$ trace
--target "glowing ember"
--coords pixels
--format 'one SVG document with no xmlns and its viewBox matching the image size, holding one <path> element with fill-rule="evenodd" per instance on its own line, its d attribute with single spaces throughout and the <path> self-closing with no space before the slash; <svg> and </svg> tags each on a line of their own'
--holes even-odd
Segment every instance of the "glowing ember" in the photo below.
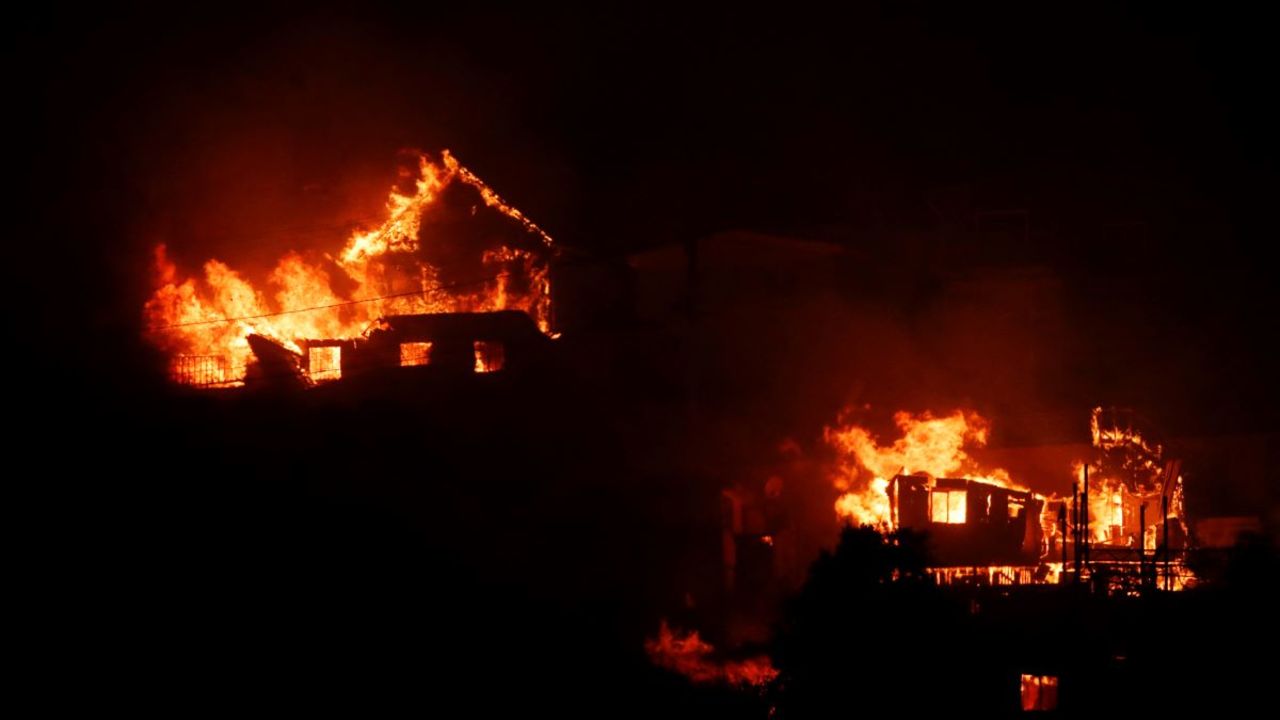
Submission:
<svg viewBox="0 0 1280 720">
<path fill-rule="evenodd" d="M 1058 691 L 1058 678 L 1054 676 L 1046 676 L 1022 674 L 1020 684 L 1021 707 L 1023 711 L 1052 711 L 1057 709 Z"/>
<path fill-rule="evenodd" d="M 551 238 L 456 160 L 447 150 L 438 162 L 420 153 L 411 195 L 392 190 L 387 205 L 387 217 L 379 226 L 353 233 L 336 254 L 290 252 L 281 258 L 260 288 L 218 259 L 205 262 L 202 277 L 181 277 L 161 244 L 154 253 L 159 285 L 144 308 L 148 338 L 171 355 L 174 380 L 208 386 L 240 385 L 252 356 L 246 337 L 257 333 L 301 354 L 300 343 L 306 339 L 348 339 L 357 337 L 383 315 L 515 309 L 527 312 L 544 332 L 550 332 L 550 289 L 546 260 Z M 421 259 L 423 217 L 455 181 L 474 188 L 484 204 L 516 222 L 526 234 L 536 237 L 533 250 L 505 246 L 479 254 L 483 275 L 453 283 L 440 282 L 440 270 Z M 340 348 L 332 347 L 310 355 L 313 381 L 340 377 Z M 422 364 L 427 356 L 422 348 L 409 348 L 401 364 Z M 482 359 L 477 348 L 477 370 L 501 367 L 502 359 Z"/>
<path fill-rule="evenodd" d="M 667 623 L 662 620 L 657 638 L 646 640 L 645 649 L 650 659 L 655 665 L 681 674 L 696 683 L 724 683 L 732 685 L 746 685 L 761 686 L 773 680 L 777 675 L 768 658 L 764 656 L 738 661 L 715 661 L 710 658 L 714 648 L 701 639 L 696 631 L 681 635 L 671 630 Z"/>
<path fill-rule="evenodd" d="M 902 474 L 926 475 L 932 478 L 947 477 L 973 479 L 1017 490 L 1026 490 L 1011 481 L 1003 469 L 981 469 L 965 451 L 966 446 L 980 447 L 986 444 L 988 428 L 986 421 L 976 413 L 959 410 L 949 415 L 935 417 L 927 412 L 917 415 L 900 410 L 893 419 L 903 435 L 887 445 L 880 445 L 867 429 L 853 424 L 825 428 L 825 439 L 838 453 L 831 480 L 841 494 L 835 504 L 837 516 L 852 524 L 872 526 L 884 530 L 891 529 L 892 522 L 890 502 L 887 491 L 891 477 Z M 965 493 L 936 491 L 931 498 L 931 520 L 943 523 L 963 523 L 965 519 Z"/>
</svg>

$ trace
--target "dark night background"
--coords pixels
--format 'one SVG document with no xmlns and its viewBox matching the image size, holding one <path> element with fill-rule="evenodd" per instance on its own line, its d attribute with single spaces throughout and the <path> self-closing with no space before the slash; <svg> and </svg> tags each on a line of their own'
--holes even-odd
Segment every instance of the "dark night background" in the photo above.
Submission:
<svg viewBox="0 0 1280 720">
<path fill-rule="evenodd" d="M 1096 398 L 1140 407 L 1170 433 L 1196 437 L 1280 430 L 1273 348 L 1277 306 L 1272 252 L 1278 184 L 1274 44 L 1266 17 L 1239 10 L 1074 2 L 936 8 L 912 3 L 854 4 L 837 12 L 788 4 L 769 9 L 632 6 L 594 10 L 262 4 L 195 10 L 160 4 L 101 10 L 54 3 L 13 21 L 7 31 L 8 134 L 17 154 L 10 167 L 9 313 L 20 413 L 18 441 L 40 454 L 20 460 L 32 482 L 55 488 L 51 517 L 31 543 L 64 559 L 37 565 L 58 590 L 52 607 L 88 637 L 182 658 L 163 628 L 186 628 L 205 609 L 139 611 L 194 590 L 204 573 L 169 582 L 161 570 L 199 558 L 242 604 L 225 632 L 263 622 L 238 590 L 262 583 L 277 590 L 284 615 L 300 596 L 265 557 L 293 558 L 294 530 L 348 556 L 347 575 L 407 599 L 433 594 L 387 582 L 359 551 L 409 545 L 436 532 L 419 518 L 390 529 L 379 510 L 360 510 L 348 488 L 306 486 L 306 473 L 332 470 L 319 461 L 270 459 L 269 442 L 241 437 L 202 446 L 180 430 L 184 423 L 215 425 L 222 410 L 172 408 L 156 378 L 156 355 L 140 341 L 142 304 L 151 291 L 150 249 L 162 241 L 188 269 L 212 255 L 243 267 L 264 267 L 287 248 L 339 242 L 354 224 L 379 213 L 399 148 L 448 149 L 569 249 L 600 263 L 637 251 L 735 229 L 836 242 L 860 258 L 874 300 L 905 316 L 946 296 L 937 270 L 951 262 L 1048 267 L 1061 283 L 1071 341 L 1045 404 L 1063 415 Z M 494 577 L 478 587 L 519 586 L 588 647 L 612 627 L 606 607 L 628 582 L 619 570 L 581 607 L 538 595 L 546 581 Z M 1027 242 L 986 247 L 948 243 L 949 229 L 976 210 L 1027 212 Z M 215 454 L 200 490 L 174 489 L 166 473 L 192 463 L 185 451 Z M 285 410 L 247 409 L 261 435 L 290 441 Z M 319 509 L 276 533 L 272 512 L 303 496 Z M 251 529 L 228 550 L 206 534 L 225 518 Z M 591 459 L 546 449 L 549 465 L 589 477 Z M 319 586 L 323 551 L 303 550 L 302 586 Z M 498 663 L 478 649 L 458 667 L 537 664 L 533 652 Z M 459 446 L 487 453 L 479 437 L 441 426 Z M 215 622 L 194 635 L 234 654 Z M 302 636 L 334 608 L 322 608 L 284 634 Z M 254 472 L 290 478 L 266 491 L 248 483 Z M 609 432 L 600 428 L 592 454 L 612 459 Z M 512 618 L 512 629 L 536 643 L 548 638 Z M 454 628 L 440 647 L 465 647 L 466 630 Z M 573 543 L 566 529 L 530 554 Z M 219 486 L 218 471 L 242 474 L 245 486 Z M 477 606 L 455 598 L 455 617 L 478 616 Z M 372 616 L 384 608 L 366 598 L 351 601 Z M 177 686 L 210 693 L 208 684 L 187 678 Z M 86 613 L 76 598 L 105 598 Z M 252 558 L 244 574 L 228 566 Z"/>
<path fill-rule="evenodd" d="M 283 249 L 331 239 L 354 220 L 377 212 L 397 148 L 449 148 L 565 244 L 605 255 L 734 228 L 833 239 L 882 257 L 908 234 L 934 231 L 957 195 L 974 208 L 1029 210 L 1032 234 L 1018 261 L 1047 263 L 1067 280 L 1075 313 L 1091 324 L 1085 355 L 1105 348 L 1157 370 L 1153 381 L 1086 366 L 1087 383 L 1156 412 L 1178 431 L 1235 430 L 1275 424 L 1274 375 L 1268 362 L 1274 284 L 1262 256 L 1275 222 L 1269 203 L 1276 188 L 1276 114 L 1265 90 L 1275 64 L 1262 22 L 1246 15 L 1072 2 L 1033 10 L 1017 5 L 941 10 L 911 4 L 857 5 L 841 12 L 654 9 L 489 11 L 440 8 L 257 6 L 191 13 L 157 4 L 109 11 L 53 6 L 20 21 L 10 53 L 13 137 L 21 159 L 14 172 L 20 236 L 19 288 L 42 298 L 26 307 L 20 335 L 57 368 L 76 376 L 127 373 L 138 365 L 116 346 L 135 335 L 150 247 L 161 240 L 191 266 L 212 255 L 242 265 L 264 264 Z M 930 286 L 907 277 L 904 290 L 927 295 Z M 72 339 L 62 330 L 69 314 L 78 328 Z"/>
</svg>

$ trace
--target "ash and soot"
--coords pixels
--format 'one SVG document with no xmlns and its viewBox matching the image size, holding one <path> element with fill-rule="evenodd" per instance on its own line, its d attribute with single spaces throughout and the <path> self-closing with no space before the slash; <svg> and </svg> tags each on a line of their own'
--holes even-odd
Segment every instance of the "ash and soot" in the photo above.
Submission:
<svg viewBox="0 0 1280 720">
<path fill-rule="evenodd" d="M 81 8 L 53 1 L 14 21 L 8 52 L 18 161 L 11 165 L 15 397 L 14 484 L 38 490 L 19 509 L 19 684 L 50 710 L 163 714 L 268 712 L 732 718 L 1114 716 L 1244 715 L 1268 707 L 1280 561 L 1280 395 L 1272 345 L 1280 298 L 1268 254 L 1280 156 L 1268 88 L 1275 65 L 1269 23 L 1246 13 L 1108 4 L 982 8 L 861 3 L 835 10 L 663 7 L 581 9 L 360 5 Z"/>
</svg>

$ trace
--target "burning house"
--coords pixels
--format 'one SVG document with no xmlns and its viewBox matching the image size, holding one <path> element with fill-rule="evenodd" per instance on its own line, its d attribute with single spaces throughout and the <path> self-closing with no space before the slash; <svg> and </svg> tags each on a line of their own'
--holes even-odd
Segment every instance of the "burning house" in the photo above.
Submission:
<svg viewBox="0 0 1280 720">
<path fill-rule="evenodd" d="M 1133 411 L 1097 408 L 1090 414 L 1092 444 L 1081 450 L 1087 454 L 1052 476 L 1014 479 L 1007 470 L 982 464 L 975 455 L 986 443 L 989 426 L 978 414 L 962 411 L 946 415 L 898 413 L 894 418 L 902 436 L 884 445 L 867 429 L 851 422 L 827 428 L 826 441 L 835 454 L 829 474 L 838 494 L 835 512 L 846 524 L 871 526 L 886 532 L 904 528 L 927 534 L 936 578 L 944 583 L 968 577 L 995 584 L 1020 584 L 1083 580 L 1097 581 L 1107 590 L 1127 592 L 1157 585 L 1178 590 L 1192 580 L 1185 564 L 1189 545 L 1179 460 L 1165 457 L 1164 447 L 1146 438 Z"/>
<path fill-rule="evenodd" d="M 336 254 L 289 252 L 260 283 L 214 259 L 205 263 L 202 277 L 181 277 L 162 245 L 155 250 L 159 285 L 145 307 L 149 339 L 169 354 L 171 378 L 180 383 L 205 388 L 237 387 L 257 377 L 299 374 L 304 383 L 323 383 L 371 368 L 391 366 L 429 366 L 441 372 L 464 369 L 486 373 L 520 361 L 531 336 L 551 334 L 550 257 L 555 253 L 552 239 L 445 150 L 438 160 L 416 152 L 413 167 L 403 171 L 405 180 L 392 189 L 382 224 L 354 231 Z M 453 251 L 448 273 L 432 260 L 436 246 L 448 246 L 459 238 L 432 236 L 432 230 L 456 231 L 461 224 L 473 229 L 465 252 Z"/>
<path fill-rule="evenodd" d="M 893 527 L 924 531 L 931 536 L 936 560 L 940 566 L 1034 566 L 1042 560 L 1043 547 L 1039 517 L 1044 501 L 1033 493 L 963 478 L 939 478 L 935 480 L 919 475 L 900 475 L 894 477 L 888 488 Z"/>
</svg>

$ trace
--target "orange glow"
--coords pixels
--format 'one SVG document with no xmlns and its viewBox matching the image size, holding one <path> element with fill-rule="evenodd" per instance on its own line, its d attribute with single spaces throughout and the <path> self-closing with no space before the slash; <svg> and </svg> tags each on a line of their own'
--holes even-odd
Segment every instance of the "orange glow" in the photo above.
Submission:
<svg viewBox="0 0 1280 720">
<path fill-rule="evenodd" d="M 1061 571 L 1061 563 L 1044 565 L 1039 577 L 1037 571 L 1042 569 L 1034 566 L 1002 566 L 998 565 L 928 568 L 926 572 L 940 585 L 947 585 L 965 583 L 976 583 L 984 585 L 1013 585 L 1052 584 L 1057 582 Z"/>
<path fill-rule="evenodd" d="M 947 491 L 935 490 L 930 494 L 930 515 L 933 523 L 961 524 L 966 521 L 966 510 L 967 492 L 960 490 Z"/>
<path fill-rule="evenodd" d="M 504 351 L 502 343 L 478 341 L 474 343 L 475 363 L 474 372 L 479 373 L 487 373 L 499 371 L 504 367 Z"/>
<path fill-rule="evenodd" d="M 334 346 L 311 347 L 308 350 L 309 374 L 313 381 L 325 381 L 341 379 L 341 348 Z"/>
<path fill-rule="evenodd" d="M 430 354 L 432 343 L 428 342 L 405 342 L 400 344 L 400 366 L 419 366 L 428 365 L 430 360 Z"/>
<path fill-rule="evenodd" d="M 1051 711 L 1057 709 L 1058 678 L 1054 676 L 1045 676 L 1022 674 L 1020 683 L 1021 705 L 1023 711 Z"/>
<path fill-rule="evenodd" d="M 893 416 L 902 436 L 884 446 L 865 428 L 851 424 L 825 428 L 825 440 L 838 453 L 831 480 L 840 494 L 835 504 L 837 515 L 846 522 L 859 525 L 869 525 L 883 530 L 892 528 L 891 508 L 887 491 L 891 479 L 900 474 L 910 474 L 973 479 L 1020 491 L 1027 490 L 1010 480 L 1007 472 L 999 468 L 983 469 L 964 451 L 967 446 L 980 447 L 987 443 L 988 423 L 975 412 L 958 410 L 948 415 L 934 417 L 929 411 L 916 415 L 901 410 Z M 935 522 L 962 523 L 965 517 L 965 494 L 961 492 L 936 492 L 932 495 L 930 513 Z"/>
<path fill-rule="evenodd" d="M 696 631 L 681 635 L 671 630 L 664 619 L 660 625 L 658 637 L 646 640 L 645 649 L 652 663 L 660 667 L 679 673 L 696 683 L 723 683 L 733 685 L 746 685 L 761 686 L 773 680 L 778 674 L 766 655 L 744 660 L 715 661 L 709 658 L 715 648 L 702 640 Z"/>
<path fill-rule="evenodd" d="M 1168 520 L 1181 526 L 1184 522 L 1182 477 L 1173 471 L 1166 473 L 1162 447 L 1149 441 L 1134 427 L 1122 423 L 1117 411 L 1106 412 L 1100 406 L 1092 411 L 1090 421 L 1091 438 L 1097 456 L 1090 462 L 1088 476 L 1088 536 L 1093 543 L 1155 550 L 1164 520 L 1160 515 L 1163 497 L 1167 497 Z M 1077 487 L 1083 483 L 1085 461 L 1075 461 L 1071 469 Z M 1141 508 L 1146 505 L 1146 526 L 1141 528 Z M 1165 483 L 1171 484 L 1166 493 Z"/>
<path fill-rule="evenodd" d="M 305 339 L 355 339 L 383 315 L 515 309 L 529 313 L 543 332 L 550 333 L 550 287 L 547 262 L 552 240 L 544 231 L 507 203 L 445 150 L 438 162 L 423 153 L 418 155 L 411 194 L 391 190 L 384 220 L 378 226 L 353 232 L 336 254 L 319 251 L 285 253 L 259 286 L 220 260 L 207 260 L 198 276 L 182 276 L 162 245 L 155 248 L 156 289 L 144 307 L 148 339 L 173 357 L 172 376 L 176 381 L 207 386 L 240 385 L 253 356 L 245 338 L 256 332 L 300 353 L 299 342 Z M 505 246 L 478 254 L 483 275 L 442 283 L 440 270 L 423 260 L 420 250 L 433 239 L 423 236 L 422 218 L 453 182 L 474 188 L 486 207 L 503 214 L 536 239 L 532 250 Z"/>
</svg>

